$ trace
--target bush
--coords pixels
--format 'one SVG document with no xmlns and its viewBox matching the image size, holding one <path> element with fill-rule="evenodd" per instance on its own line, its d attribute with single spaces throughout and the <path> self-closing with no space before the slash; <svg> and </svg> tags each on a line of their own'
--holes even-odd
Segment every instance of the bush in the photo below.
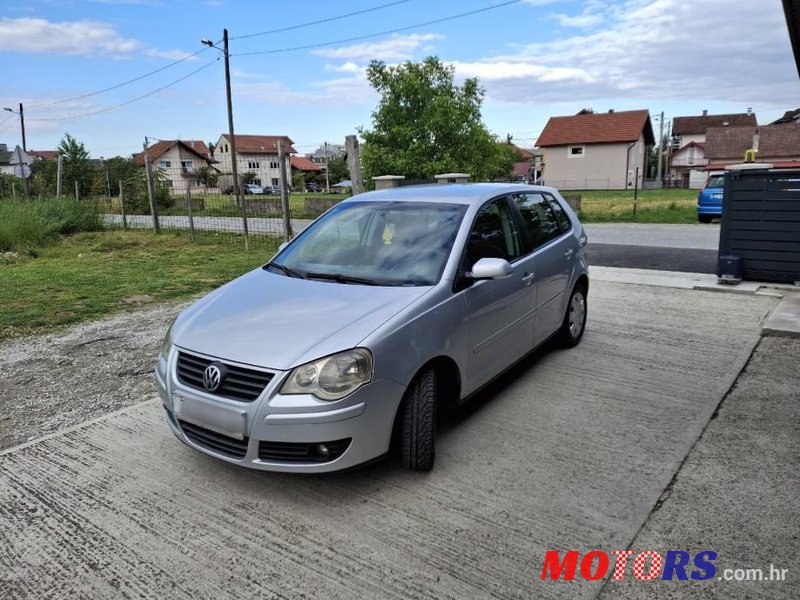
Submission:
<svg viewBox="0 0 800 600">
<path fill-rule="evenodd" d="M 67 235 L 82 231 L 93 231 L 102 229 L 102 219 L 94 202 L 85 201 L 77 202 L 73 199 L 65 198 L 51 198 L 38 200 L 7 200 L 0 202 L 0 251 L 32 252 L 41 247 L 56 241 L 60 235 Z"/>
</svg>

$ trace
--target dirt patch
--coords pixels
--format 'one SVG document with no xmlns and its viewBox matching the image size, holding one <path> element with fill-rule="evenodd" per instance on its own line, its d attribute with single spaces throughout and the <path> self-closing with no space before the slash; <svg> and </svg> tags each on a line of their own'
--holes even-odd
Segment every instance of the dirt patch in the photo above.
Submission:
<svg viewBox="0 0 800 600">
<path fill-rule="evenodd" d="M 154 394 L 153 371 L 157 352 L 167 328 L 185 303 L 166 303 L 119 314 L 100 320 L 75 326 L 65 333 L 19 339 L 0 344 L 0 362 L 3 366 L 4 381 L 0 397 L 0 449 L 4 449 L 151 398 Z"/>
</svg>

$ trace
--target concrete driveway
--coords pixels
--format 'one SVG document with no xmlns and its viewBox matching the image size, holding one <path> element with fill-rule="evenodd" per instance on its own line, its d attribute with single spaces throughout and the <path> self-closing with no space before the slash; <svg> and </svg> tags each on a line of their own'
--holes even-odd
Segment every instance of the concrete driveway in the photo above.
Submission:
<svg viewBox="0 0 800 600">
<path fill-rule="evenodd" d="M 590 291 L 590 319 L 584 341 L 577 349 L 540 351 L 470 403 L 464 417 L 440 433 L 436 469 L 428 475 L 403 472 L 390 461 L 346 474 L 311 477 L 258 473 L 223 464 L 180 445 L 169 433 L 155 399 L 0 453 L 0 598 L 168 598 L 172 599 L 267 598 L 594 598 L 604 582 L 546 582 L 538 580 L 547 549 L 625 549 L 631 542 L 759 340 L 759 321 L 777 302 L 771 297 L 595 282 Z"/>
</svg>

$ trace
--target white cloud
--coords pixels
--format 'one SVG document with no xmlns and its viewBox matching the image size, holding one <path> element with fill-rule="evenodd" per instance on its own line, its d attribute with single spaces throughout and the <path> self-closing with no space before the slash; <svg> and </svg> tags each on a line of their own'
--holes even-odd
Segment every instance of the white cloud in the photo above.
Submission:
<svg viewBox="0 0 800 600">
<path fill-rule="evenodd" d="M 367 81 L 364 69 L 360 69 L 351 76 L 312 82 L 309 89 L 304 91 L 293 90 L 281 82 L 257 82 L 236 84 L 234 92 L 236 96 L 269 104 L 335 105 L 356 104 L 374 104 L 377 98 L 375 93 Z"/>
<path fill-rule="evenodd" d="M 42 54 L 51 54 L 97 56 L 104 56 L 117 59 L 126 58 L 139 51 L 151 57 L 175 59 L 188 57 L 189 53 L 178 50 L 162 50 L 147 48 L 141 41 L 121 36 L 111 24 L 94 21 L 76 21 L 54 22 L 39 18 L 0 18 L 0 51 Z"/>
<path fill-rule="evenodd" d="M 584 12 L 578 15 L 572 16 L 564 14 L 556 14 L 552 15 L 552 18 L 556 19 L 562 27 L 570 27 L 587 28 L 601 23 L 605 20 L 602 14 L 588 12 Z"/>
<path fill-rule="evenodd" d="M 594 0 L 584 5 L 591 15 L 601 11 L 607 25 L 587 33 L 569 36 L 549 42 L 524 45 L 514 49 L 514 53 L 486 58 L 475 63 L 457 64 L 459 74 L 481 76 L 490 99 L 512 102 L 566 102 L 578 104 L 598 99 L 628 101 L 632 99 L 708 100 L 741 103 L 743 108 L 754 103 L 796 105 L 800 87 L 789 44 L 785 20 L 780 3 L 738 3 L 733 11 L 728 0 L 706 0 L 689 4 L 681 0 L 628 0 L 614 5 Z"/>
<path fill-rule="evenodd" d="M 359 66 L 356 62 L 349 61 L 339 65 L 334 65 L 328 64 L 324 67 L 326 71 L 332 72 L 353 73 L 357 73 L 363 71 L 365 67 Z"/>
<path fill-rule="evenodd" d="M 365 61 L 372 60 L 399 61 L 408 60 L 414 57 L 415 53 L 420 50 L 427 50 L 431 47 L 429 43 L 444 38 L 438 34 L 429 33 L 425 34 L 394 35 L 386 39 L 373 42 L 356 44 L 348 46 L 313 50 L 312 54 L 329 58 L 351 61 Z"/>
</svg>

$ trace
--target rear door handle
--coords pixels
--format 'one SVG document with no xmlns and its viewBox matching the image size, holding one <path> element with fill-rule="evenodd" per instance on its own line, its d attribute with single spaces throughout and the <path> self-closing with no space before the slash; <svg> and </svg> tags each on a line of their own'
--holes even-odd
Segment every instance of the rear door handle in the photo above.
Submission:
<svg viewBox="0 0 800 600">
<path fill-rule="evenodd" d="M 524 282 L 526 286 L 530 285 L 534 277 L 534 273 L 532 271 L 530 274 L 526 274 L 526 275 L 522 277 L 522 281 Z"/>
<path fill-rule="evenodd" d="M 572 249 L 568 249 L 564 254 L 564 255 L 567 260 L 571 260 L 572 256 L 573 256 L 574 250 Z"/>
</svg>

